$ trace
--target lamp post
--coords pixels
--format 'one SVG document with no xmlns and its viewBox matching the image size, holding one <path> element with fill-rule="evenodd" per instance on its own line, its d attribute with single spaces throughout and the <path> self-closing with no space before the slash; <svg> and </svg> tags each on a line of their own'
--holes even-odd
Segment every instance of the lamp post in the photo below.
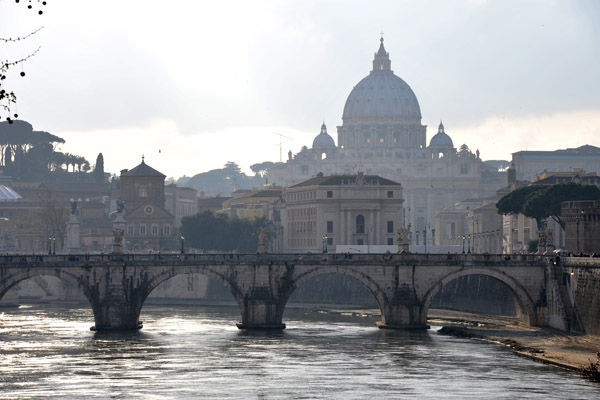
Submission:
<svg viewBox="0 0 600 400">
<path fill-rule="evenodd" d="M 52 238 L 53 237 L 49 236 L 48 241 L 48 254 L 51 255 L 52 253 Z"/>
<path fill-rule="evenodd" d="M 181 254 L 185 253 L 184 252 L 184 236 L 182 235 L 180 236 L 181 244 Z"/>
<path fill-rule="evenodd" d="M 52 245 L 53 249 L 52 250 L 52 254 L 55 255 L 56 253 L 56 238 L 54 235 L 52 238 Z"/>
<path fill-rule="evenodd" d="M 463 233 L 462 238 L 462 253 L 465 254 L 465 236 Z"/>
<path fill-rule="evenodd" d="M 419 245 L 419 231 L 417 231 L 415 232 L 416 236 L 416 245 Z"/>
<path fill-rule="evenodd" d="M 577 250 L 577 257 L 580 253 L 579 234 L 579 226 L 580 222 L 579 215 L 577 215 L 575 219 L 576 219 L 576 232 Z"/>
<path fill-rule="evenodd" d="M 432 234 L 432 245 L 435 246 L 435 229 L 433 229 L 431 230 Z"/>
<path fill-rule="evenodd" d="M 325 234 L 322 235 L 323 252 L 323 253 L 327 253 L 327 242 L 328 236 Z"/>
<path fill-rule="evenodd" d="M 468 234 L 467 242 L 468 244 L 468 252 L 470 255 L 471 251 L 471 234 Z"/>
<path fill-rule="evenodd" d="M 424 252 L 427 253 L 427 246 L 426 235 L 427 231 L 425 228 L 423 231 L 424 248 Z"/>
</svg>

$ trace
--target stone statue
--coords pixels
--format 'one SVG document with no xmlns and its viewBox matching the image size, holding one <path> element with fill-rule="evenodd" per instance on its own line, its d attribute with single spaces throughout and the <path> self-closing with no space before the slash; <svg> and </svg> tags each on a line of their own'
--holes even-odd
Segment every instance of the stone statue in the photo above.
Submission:
<svg viewBox="0 0 600 400">
<path fill-rule="evenodd" d="M 265 253 L 265 249 L 266 233 L 264 228 L 259 228 L 258 231 L 258 253 Z"/>
<path fill-rule="evenodd" d="M 77 203 L 76 201 L 72 201 L 70 202 L 71 206 L 71 209 L 70 214 L 72 215 L 76 215 L 77 213 Z"/>
<path fill-rule="evenodd" d="M 409 238 L 411 225 L 410 224 L 406 227 L 403 227 L 398 229 L 397 234 L 398 232 L 398 237 L 397 241 L 398 245 L 398 252 L 402 253 L 403 252 L 408 252 L 409 250 Z"/>
<path fill-rule="evenodd" d="M 539 230 L 537 231 L 538 239 L 538 250 L 537 252 L 541 254 L 541 253 L 545 252 L 545 249 L 547 241 L 547 230 Z"/>
<path fill-rule="evenodd" d="M 545 249 L 545 253 L 543 254 L 553 254 L 554 250 L 555 250 L 554 241 L 554 231 L 551 229 L 546 229 L 545 232 L 546 238 Z"/>
</svg>

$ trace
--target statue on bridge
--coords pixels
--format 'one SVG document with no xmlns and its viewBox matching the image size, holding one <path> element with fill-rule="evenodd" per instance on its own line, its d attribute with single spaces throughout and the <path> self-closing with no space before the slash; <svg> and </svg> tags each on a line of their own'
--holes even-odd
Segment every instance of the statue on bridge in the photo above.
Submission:
<svg viewBox="0 0 600 400">
<path fill-rule="evenodd" d="M 397 241 L 398 245 L 398 252 L 401 253 L 405 253 L 409 252 L 409 238 L 411 225 L 410 223 L 407 227 L 403 227 L 398 229 L 397 234 L 398 232 L 398 237 Z"/>
<path fill-rule="evenodd" d="M 124 229 L 116 228 L 114 229 L 113 230 L 113 236 L 112 253 L 115 254 L 121 254 L 123 251 L 123 247 Z"/>
</svg>

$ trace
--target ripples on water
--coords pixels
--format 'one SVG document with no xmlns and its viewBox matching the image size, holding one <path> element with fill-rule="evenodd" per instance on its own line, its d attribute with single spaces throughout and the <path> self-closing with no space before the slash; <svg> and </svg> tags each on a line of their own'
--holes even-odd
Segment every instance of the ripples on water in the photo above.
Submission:
<svg viewBox="0 0 600 400">
<path fill-rule="evenodd" d="M 125 333 L 94 333 L 89 331 L 93 318 L 90 310 L 32 306 L 0 310 L 0 399 L 62 398 L 67 399 L 184 399 L 189 398 L 308 399 L 331 398 L 358 399 L 377 398 L 454 399 L 513 399 L 518 398 L 561 399 L 599 399 L 600 386 L 581 379 L 577 375 L 514 356 L 510 351 L 498 345 L 438 335 L 435 328 L 428 331 L 379 331 L 371 319 L 339 319 L 332 323 L 300 310 L 288 310 L 285 317 L 289 328 L 282 332 L 243 332 L 234 327 L 240 313 L 234 308 L 226 308 L 146 306 L 142 312 L 145 328 L 140 331 Z"/>
</svg>

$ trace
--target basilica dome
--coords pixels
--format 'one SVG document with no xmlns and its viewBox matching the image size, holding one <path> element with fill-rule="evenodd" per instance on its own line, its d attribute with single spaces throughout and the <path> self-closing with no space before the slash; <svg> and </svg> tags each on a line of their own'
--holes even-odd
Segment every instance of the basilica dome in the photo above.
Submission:
<svg viewBox="0 0 600 400">
<path fill-rule="evenodd" d="M 313 142 L 313 148 L 324 148 L 335 147 L 335 144 L 333 138 L 327 133 L 327 129 L 325 123 L 323 123 L 321 127 L 321 132 L 315 138 Z"/>
<path fill-rule="evenodd" d="M 382 37 L 379 49 L 373 61 L 373 70 L 353 88 L 346 102 L 343 113 L 343 120 L 345 121 L 357 118 L 389 117 L 394 118 L 400 117 L 421 119 L 420 107 L 416 96 L 408 84 L 392 72 L 389 56 L 383 45 Z"/>
<path fill-rule="evenodd" d="M 451 138 L 450 137 L 450 136 L 445 133 L 443 123 L 440 122 L 439 128 L 438 129 L 438 133 L 431 138 L 429 147 L 453 147 L 453 143 Z"/>
</svg>

